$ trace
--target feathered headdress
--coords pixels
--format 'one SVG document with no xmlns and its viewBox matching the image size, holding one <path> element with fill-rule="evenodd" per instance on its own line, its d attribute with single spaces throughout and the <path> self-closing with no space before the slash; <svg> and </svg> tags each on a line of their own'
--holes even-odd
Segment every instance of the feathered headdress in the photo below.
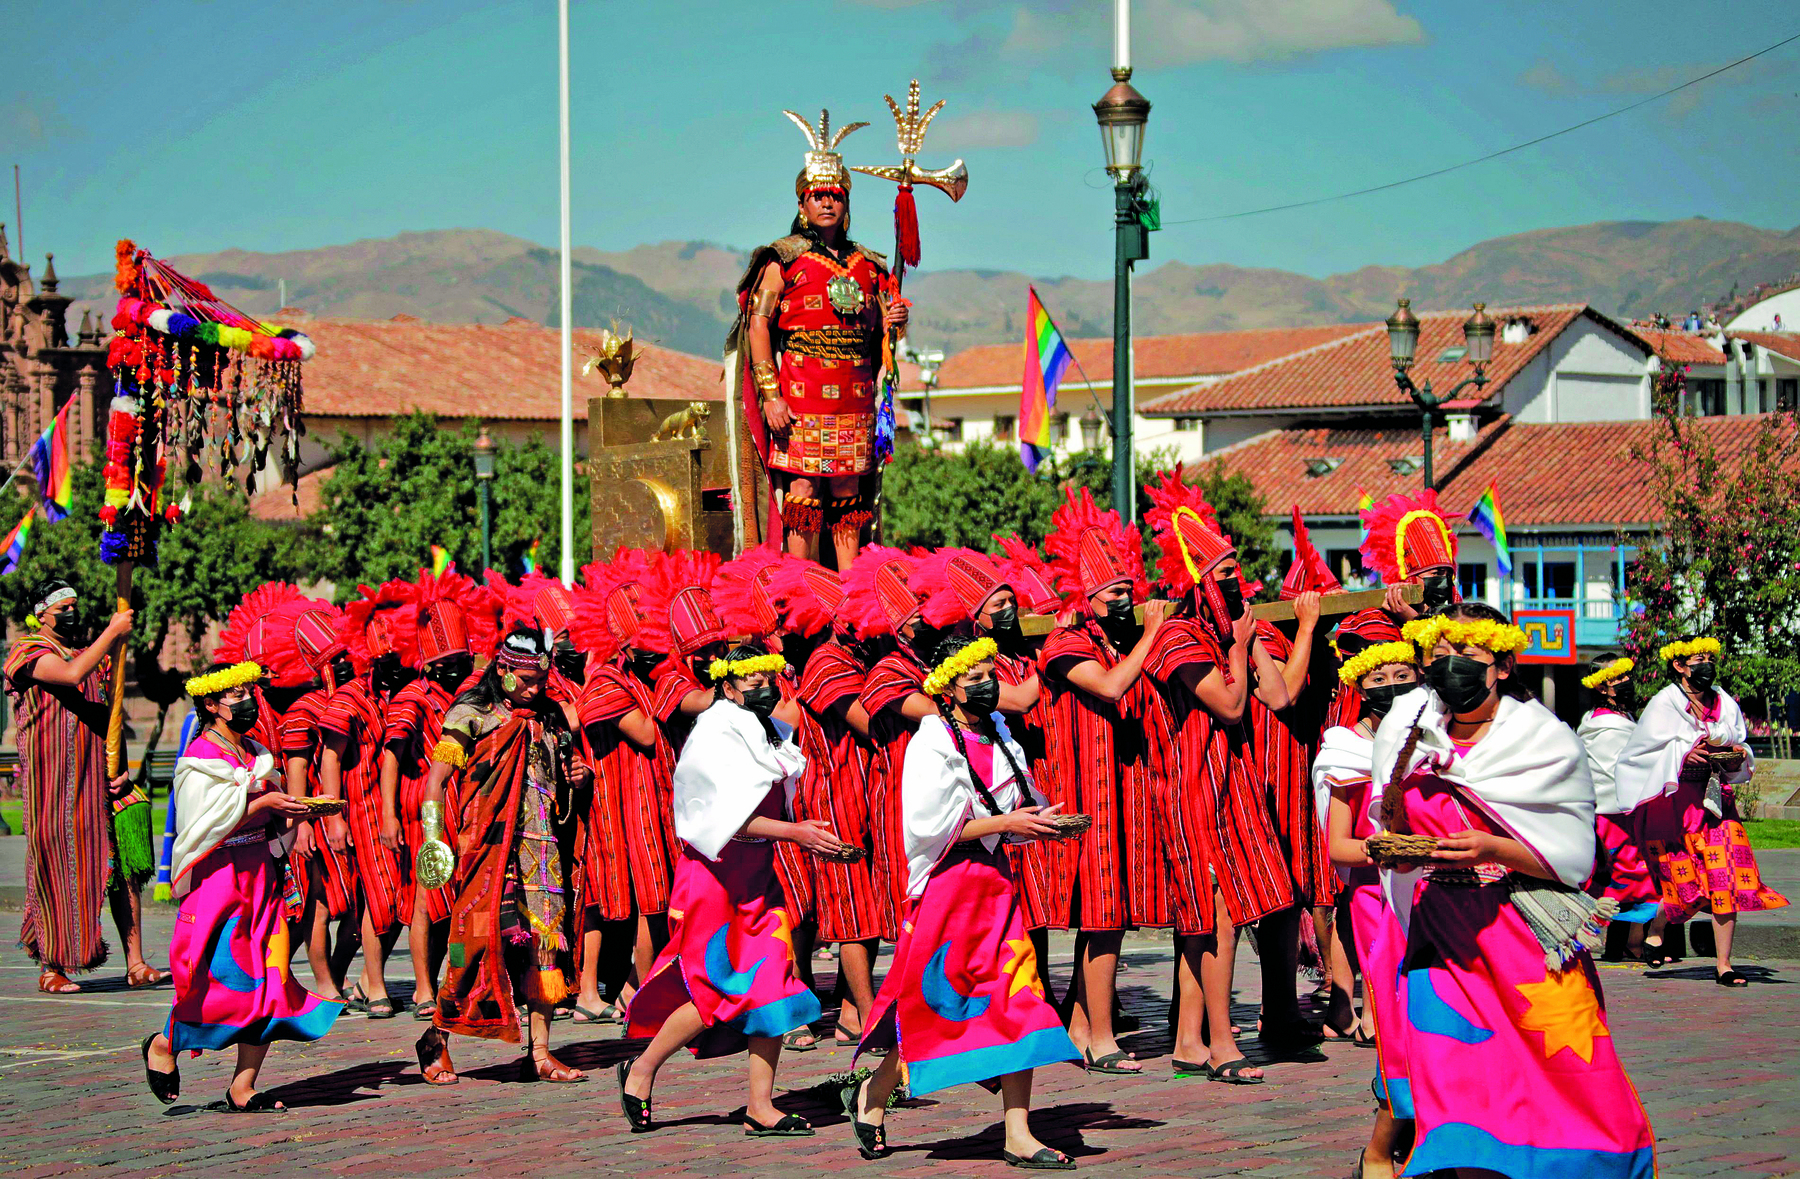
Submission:
<svg viewBox="0 0 1800 1179">
<path fill-rule="evenodd" d="M 414 614 L 416 607 L 416 585 L 408 581 L 390 580 L 379 587 L 359 586 L 358 596 L 346 605 L 338 622 L 339 638 L 349 650 L 356 665 L 365 667 L 384 655 L 395 654 L 409 667 L 418 667 L 416 627 L 403 627 L 399 620 L 402 614 Z"/>
<path fill-rule="evenodd" d="M 773 565 L 767 590 L 777 604 L 782 616 L 782 628 L 791 634 L 810 636 L 838 623 L 845 600 L 845 589 L 837 574 L 812 561 L 801 558 L 790 557 Z"/>
<path fill-rule="evenodd" d="M 995 592 L 1008 584 L 1005 576 L 989 556 L 968 548 L 948 547 L 929 552 L 919 563 L 909 581 L 910 589 L 923 597 L 921 612 L 925 622 L 934 627 L 943 628 L 964 620 L 972 620 Z"/>
<path fill-rule="evenodd" d="M 316 679 L 318 672 L 314 650 L 321 635 L 335 644 L 335 622 L 339 612 L 329 602 L 302 596 L 296 591 L 295 596 L 284 598 L 268 615 L 262 634 L 265 643 L 263 665 L 271 670 L 273 686 L 283 688 L 301 687 Z M 309 641 L 303 645 L 296 631 L 297 627 L 305 627 Z"/>
<path fill-rule="evenodd" d="M 1037 549 L 1016 536 L 1002 536 L 995 534 L 993 538 L 1002 548 L 1006 558 L 1000 562 L 1000 567 L 1019 599 L 1022 612 L 1054 614 L 1062 610 L 1062 599 L 1054 588 L 1054 574 Z"/>
<path fill-rule="evenodd" d="M 643 550 L 620 546 L 610 561 L 590 563 L 581 569 L 582 580 L 576 591 L 578 599 L 586 594 L 599 598 L 603 611 L 601 618 L 614 646 L 627 646 L 635 643 L 644 620 L 642 601 L 644 581 L 650 576 L 654 555 Z M 575 642 L 597 651 L 603 645 L 597 638 L 577 636 Z"/>
<path fill-rule="evenodd" d="M 711 589 L 712 600 L 721 618 L 734 634 L 765 638 L 781 628 L 781 610 L 770 586 L 778 567 L 793 558 L 767 546 L 756 546 L 746 550 L 743 555 L 720 566 Z"/>
<path fill-rule="evenodd" d="M 680 549 L 672 553 L 655 555 L 645 576 L 639 601 L 644 617 L 636 642 L 639 647 L 685 658 L 708 643 L 724 641 L 728 636 L 709 595 L 721 560 L 715 553 Z"/>
<path fill-rule="evenodd" d="M 441 575 L 422 568 L 411 586 L 412 609 L 401 611 L 394 621 L 396 646 L 416 651 L 421 666 L 461 652 L 490 659 L 499 645 L 501 601 L 490 588 L 449 567 Z"/>
<path fill-rule="evenodd" d="M 1373 608 L 1358 611 L 1343 618 L 1338 626 L 1333 640 L 1341 654 L 1353 654 L 1365 647 L 1399 641 L 1402 637 L 1401 627 L 1385 610 Z"/>
<path fill-rule="evenodd" d="M 1065 488 L 1065 503 L 1057 508 L 1052 517 L 1052 529 L 1044 544 L 1065 607 L 1086 613 L 1088 598 L 1110 585 L 1130 581 L 1136 598 L 1142 599 L 1148 592 L 1140 541 L 1135 531 L 1124 526 L 1115 510 L 1099 511 L 1089 491 L 1085 488 Z"/>
<path fill-rule="evenodd" d="M 231 611 L 220 634 L 214 659 L 235 664 L 248 661 L 257 662 L 273 672 L 277 670 L 268 652 L 270 636 L 270 618 L 284 605 L 303 598 L 301 591 L 291 583 L 271 582 L 260 586 L 246 595 L 240 604 Z M 291 647 L 291 625 L 288 640 Z"/>
<path fill-rule="evenodd" d="M 919 612 L 918 598 L 909 585 L 919 559 L 897 549 L 871 544 L 863 547 L 843 578 L 846 616 L 860 639 L 880 634 L 892 634 Z"/>
<path fill-rule="evenodd" d="M 1364 566 L 1376 570 L 1385 584 L 1398 584 L 1427 568 L 1456 564 L 1457 544 L 1452 526 L 1440 511 L 1435 490 L 1425 490 L 1416 498 L 1396 494 L 1374 507 L 1360 513 L 1367 534 L 1361 548 Z"/>
<path fill-rule="evenodd" d="M 1199 487 L 1184 482 L 1180 465 L 1172 471 L 1166 471 L 1145 488 L 1153 506 L 1145 515 L 1160 553 L 1158 565 L 1162 580 L 1175 594 L 1184 594 L 1199 585 L 1218 564 L 1236 552 L 1231 540 L 1222 533 L 1217 515 Z"/>
<path fill-rule="evenodd" d="M 1312 543 L 1300 510 L 1296 504 L 1292 510 L 1292 525 L 1295 548 L 1295 558 L 1282 584 L 1279 598 L 1286 600 L 1298 597 L 1302 592 L 1334 593 L 1342 591 L 1341 582 L 1331 571 L 1324 558 Z"/>
</svg>

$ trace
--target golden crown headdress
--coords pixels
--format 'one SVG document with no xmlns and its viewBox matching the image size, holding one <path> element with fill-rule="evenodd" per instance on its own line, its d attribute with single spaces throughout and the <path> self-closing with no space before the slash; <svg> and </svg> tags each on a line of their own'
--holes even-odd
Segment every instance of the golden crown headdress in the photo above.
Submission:
<svg viewBox="0 0 1800 1179">
<path fill-rule="evenodd" d="M 808 140 L 809 149 L 804 158 L 804 165 L 796 180 L 796 195 L 802 198 L 808 191 L 835 188 L 848 193 L 851 186 L 851 178 L 837 149 L 845 137 L 852 132 L 867 126 L 868 122 L 852 122 L 832 132 L 828 110 L 822 109 L 820 119 L 816 128 L 796 112 L 784 109 L 783 114 L 797 125 Z"/>
</svg>

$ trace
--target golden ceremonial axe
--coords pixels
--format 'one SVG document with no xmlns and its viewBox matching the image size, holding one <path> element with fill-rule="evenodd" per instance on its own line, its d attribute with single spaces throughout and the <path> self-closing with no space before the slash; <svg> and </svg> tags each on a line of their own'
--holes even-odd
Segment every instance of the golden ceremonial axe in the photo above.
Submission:
<svg viewBox="0 0 1800 1179">
<path fill-rule="evenodd" d="M 942 99 L 921 114 L 918 79 L 910 82 L 907 104 L 904 109 L 889 95 L 883 95 L 895 119 L 898 148 L 902 157 L 900 165 L 852 166 L 851 170 L 895 182 L 905 189 L 921 183 L 936 188 L 950 196 L 953 201 L 959 201 L 968 187 L 968 171 L 960 158 L 948 167 L 934 170 L 922 169 L 915 160 L 922 147 L 926 131 L 933 118 L 943 109 L 945 103 Z"/>
</svg>

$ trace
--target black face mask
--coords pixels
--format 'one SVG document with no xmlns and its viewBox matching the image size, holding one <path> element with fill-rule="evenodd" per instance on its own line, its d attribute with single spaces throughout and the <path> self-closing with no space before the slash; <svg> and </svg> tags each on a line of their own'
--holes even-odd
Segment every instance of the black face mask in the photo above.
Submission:
<svg viewBox="0 0 1800 1179">
<path fill-rule="evenodd" d="M 396 658 L 384 656 L 376 662 L 372 670 L 372 683 L 380 694 L 390 694 L 398 690 L 405 683 L 406 673 L 404 666 Z"/>
<path fill-rule="evenodd" d="M 1423 595 L 1422 604 L 1426 613 L 1430 613 L 1452 604 L 1454 597 L 1454 584 L 1448 571 L 1438 570 L 1424 575 L 1422 581 Z"/>
<path fill-rule="evenodd" d="M 998 706 L 1000 683 L 996 678 L 963 688 L 965 711 L 973 716 L 987 716 L 996 710 Z"/>
<path fill-rule="evenodd" d="M 1129 645 L 1129 639 L 1137 629 L 1134 605 L 1129 596 L 1109 600 L 1105 605 L 1105 611 L 1098 620 L 1100 626 L 1115 646 L 1123 648 Z"/>
<path fill-rule="evenodd" d="M 67 646 L 74 648 L 84 648 L 90 643 L 92 635 L 91 629 L 77 607 L 72 606 L 54 617 L 56 636 Z"/>
<path fill-rule="evenodd" d="M 778 704 L 780 699 L 778 688 L 772 684 L 766 684 L 760 687 L 742 690 L 742 705 L 761 719 L 770 717 Z"/>
<path fill-rule="evenodd" d="M 1690 687 L 1697 693 L 1704 693 L 1711 689 L 1715 683 L 1717 674 L 1716 663 L 1712 662 L 1690 665 L 1687 671 L 1687 678 Z"/>
<path fill-rule="evenodd" d="M 1416 683 L 1390 683 L 1360 689 L 1366 705 L 1366 711 L 1378 721 L 1388 714 L 1395 700 L 1401 695 L 1416 688 Z"/>
<path fill-rule="evenodd" d="M 448 691 L 455 691 L 473 672 L 473 662 L 471 656 L 459 655 L 428 665 L 425 674 L 430 680 Z"/>
<path fill-rule="evenodd" d="M 645 649 L 633 649 L 630 653 L 629 660 L 632 672 L 642 681 L 648 683 L 656 670 L 667 657 L 662 653 Z"/>
<path fill-rule="evenodd" d="M 1231 620 L 1236 620 L 1243 613 L 1242 579 L 1235 576 L 1217 582 L 1218 588 L 1223 598 Z"/>
<path fill-rule="evenodd" d="M 355 678 L 354 665 L 347 659 L 333 660 L 330 666 L 335 687 L 341 688 Z"/>
<path fill-rule="evenodd" d="M 553 664 L 558 672 L 567 679 L 577 682 L 584 681 L 586 668 L 586 657 L 565 634 L 558 639 L 553 648 L 552 655 Z"/>
<path fill-rule="evenodd" d="M 231 730 L 240 735 L 247 733 L 255 726 L 259 718 L 260 710 L 258 702 L 254 696 L 249 696 L 232 705 L 226 723 Z"/>
<path fill-rule="evenodd" d="M 1454 654 L 1436 657 L 1427 669 L 1427 680 L 1451 714 L 1462 714 L 1474 710 L 1486 700 L 1490 690 L 1486 682 L 1486 674 L 1491 665 L 1469 656 Z"/>
<path fill-rule="evenodd" d="M 1624 685 L 1613 690 L 1611 694 L 1601 698 L 1604 705 L 1612 710 L 1623 713 L 1630 713 L 1636 706 L 1635 688 L 1631 685 Z"/>
<path fill-rule="evenodd" d="M 913 636 L 908 642 L 908 646 L 918 657 L 929 665 L 934 662 L 936 653 L 943 641 L 945 630 L 926 624 L 922 620 L 913 623 Z"/>
</svg>

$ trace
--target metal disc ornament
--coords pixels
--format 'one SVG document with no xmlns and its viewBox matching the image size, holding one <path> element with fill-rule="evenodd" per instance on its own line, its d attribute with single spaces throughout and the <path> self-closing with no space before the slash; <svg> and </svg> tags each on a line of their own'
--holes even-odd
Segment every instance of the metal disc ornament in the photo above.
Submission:
<svg viewBox="0 0 1800 1179">
<path fill-rule="evenodd" d="M 415 859 L 414 872 L 416 883 L 428 889 L 439 888 L 449 882 L 455 866 L 455 857 L 448 845 L 439 839 L 423 840 Z"/>
</svg>

